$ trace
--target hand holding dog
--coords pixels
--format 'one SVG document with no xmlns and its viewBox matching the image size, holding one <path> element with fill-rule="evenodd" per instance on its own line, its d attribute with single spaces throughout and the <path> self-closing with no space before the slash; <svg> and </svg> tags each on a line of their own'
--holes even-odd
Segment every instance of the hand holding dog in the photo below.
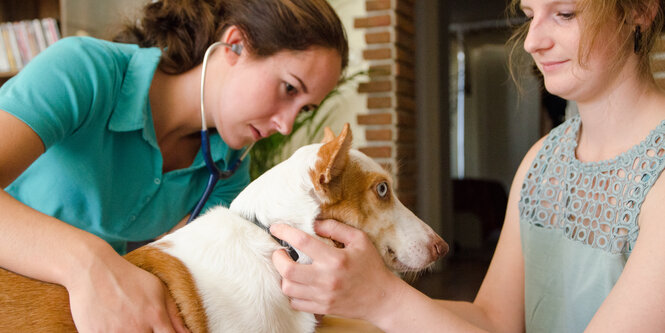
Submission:
<svg viewBox="0 0 665 333">
<path fill-rule="evenodd" d="M 273 262 L 282 277 L 282 292 L 291 298 L 291 305 L 294 309 L 312 313 L 329 314 L 377 322 L 386 312 L 381 306 L 392 303 L 388 299 L 398 296 L 402 281 L 386 268 L 376 249 L 364 232 L 334 220 L 319 220 L 315 225 L 315 230 L 321 237 L 327 237 L 344 244 L 344 248 L 334 248 L 299 230 L 283 224 L 276 224 L 270 227 L 271 233 L 307 254 L 313 261 L 311 265 L 298 264 L 292 260 L 284 250 L 276 251 L 273 255 Z"/>
<path fill-rule="evenodd" d="M 121 257 L 117 256 L 108 260 L 98 260 L 94 262 L 87 274 L 77 274 L 77 279 L 72 281 L 68 289 L 70 296 L 70 300 L 72 315 L 78 331 L 83 332 L 101 331 L 106 332 L 174 332 L 183 333 L 188 331 L 178 313 L 178 308 L 162 282 L 155 276 L 133 265 Z"/>
</svg>

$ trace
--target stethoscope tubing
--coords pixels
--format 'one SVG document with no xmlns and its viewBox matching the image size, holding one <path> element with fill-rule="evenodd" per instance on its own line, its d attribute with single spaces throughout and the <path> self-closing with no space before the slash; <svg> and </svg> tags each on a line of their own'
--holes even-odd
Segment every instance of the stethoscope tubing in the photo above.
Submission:
<svg viewBox="0 0 665 333">
<path fill-rule="evenodd" d="M 230 44 L 222 42 L 216 42 L 209 46 L 204 55 L 201 72 L 201 82 L 200 105 L 202 129 L 201 130 L 201 147 L 205 163 L 210 175 L 205 189 L 201 197 L 192 211 L 188 219 L 187 224 L 200 215 L 201 211 L 208 200 L 217 182 L 221 179 L 226 179 L 232 176 L 241 163 L 248 154 L 254 143 L 248 146 L 237 160 L 231 165 L 229 169 L 222 171 L 215 164 L 211 154 L 211 148 L 208 130 L 205 121 L 204 102 L 205 80 L 207 65 L 207 61 L 209 56 L 216 47 L 221 46 L 229 47 L 236 54 L 240 55 L 242 48 L 239 44 Z"/>
</svg>

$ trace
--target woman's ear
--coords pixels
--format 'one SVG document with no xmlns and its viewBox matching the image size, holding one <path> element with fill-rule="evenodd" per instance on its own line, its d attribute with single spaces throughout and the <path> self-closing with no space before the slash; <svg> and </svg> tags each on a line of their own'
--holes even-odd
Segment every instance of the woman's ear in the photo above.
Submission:
<svg viewBox="0 0 665 333">
<path fill-rule="evenodd" d="M 648 29 L 651 25 L 657 14 L 660 4 L 658 0 L 653 0 L 643 12 L 633 12 L 634 25 L 641 25 L 644 29 Z"/>
<path fill-rule="evenodd" d="M 227 28 L 222 36 L 221 41 L 232 46 L 226 48 L 224 53 L 226 58 L 231 64 L 235 64 L 238 60 L 242 53 L 246 51 L 244 44 L 245 39 L 244 34 L 237 26 L 232 25 Z"/>
</svg>

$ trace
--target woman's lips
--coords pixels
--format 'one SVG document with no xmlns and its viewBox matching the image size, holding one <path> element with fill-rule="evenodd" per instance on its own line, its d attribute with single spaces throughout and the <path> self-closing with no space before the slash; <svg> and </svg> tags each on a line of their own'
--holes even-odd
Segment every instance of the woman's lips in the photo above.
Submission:
<svg viewBox="0 0 665 333">
<path fill-rule="evenodd" d="M 263 137 L 261 133 L 258 129 L 251 125 L 250 124 L 250 129 L 251 129 L 254 140 L 257 141 Z"/>
<path fill-rule="evenodd" d="M 548 72 L 553 71 L 557 69 L 569 60 L 564 60 L 562 61 L 555 61 L 541 62 L 541 68 L 543 72 Z"/>
</svg>

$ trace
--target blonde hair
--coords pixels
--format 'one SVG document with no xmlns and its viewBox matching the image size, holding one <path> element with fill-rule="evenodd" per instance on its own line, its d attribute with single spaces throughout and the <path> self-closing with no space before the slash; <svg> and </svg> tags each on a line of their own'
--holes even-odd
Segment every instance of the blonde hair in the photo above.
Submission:
<svg viewBox="0 0 665 333">
<path fill-rule="evenodd" d="M 663 28 L 663 0 L 578 0 L 576 9 L 577 15 L 580 19 L 581 33 L 578 54 L 579 64 L 584 67 L 591 51 L 601 38 L 617 38 L 622 51 L 616 53 L 609 70 L 616 70 L 622 66 L 629 54 L 633 52 L 634 34 L 637 25 L 634 20 L 633 12 L 645 18 L 650 24 L 640 26 L 642 36 L 636 53 L 639 57 L 638 64 L 638 72 L 644 80 L 653 80 L 650 56 L 652 50 Z M 509 67 L 511 75 L 514 81 L 518 82 L 519 75 L 524 69 L 519 59 L 519 51 L 523 46 L 529 27 L 529 21 L 515 28 L 507 44 L 510 53 L 509 60 Z M 507 10 L 510 17 L 519 16 L 520 8 L 520 0 L 512 0 Z M 631 33 L 625 33 L 626 25 L 630 27 Z"/>
</svg>

